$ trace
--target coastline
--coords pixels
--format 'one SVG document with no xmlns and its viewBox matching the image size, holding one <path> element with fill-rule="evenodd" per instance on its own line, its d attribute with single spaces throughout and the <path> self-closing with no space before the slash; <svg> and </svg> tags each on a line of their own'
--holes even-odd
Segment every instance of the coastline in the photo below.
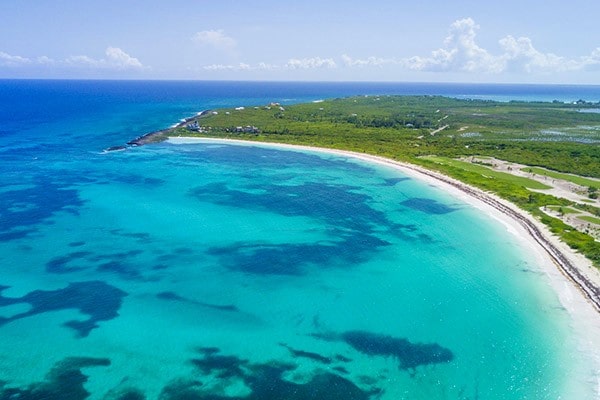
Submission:
<svg viewBox="0 0 600 400">
<path fill-rule="evenodd" d="M 485 212 L 502 223 L 531 248 L 536 250 L 536 255 L 544 267 L 544 271 L 552 278 L 564 306 L 574 312 L 576 299 L 572 294 L 562 293 L 565 280 L 569 281 L 572 287 L 579 291 L 582 300 L 600 314 L 600 273 L 587 258 L 571 249 L 556 237 L 541 223 L 525 212 L 509 202 L 496 196 L 439 173 L 411 164 L 371 155 L 349 151 L 309 146 L 266 142 L 257 142 L 234 139 L 216 138 L 186 137 L 169 137 L 168 142 L 176 144 L 197 143 L 230 143 L 244 145 L 276 147 L 297 150 L 318 152 L 355 158 L 393 168 L 429 184 L 437 186 L 473 206 Z"/>
<path fill-rule="evenodd" d="M 196 115 L 182 119 L 179 123 L 173 125 L 167 128 L 145 134 L 127 142 L 126 145 L 129 146 L 141 146 L 147 144 L 159 142 L 168 139 L 167 134 L 173 130 L 182 127 L 186 126 L 189 122 L 197 118 L 207 114 L 210 110 L 204 110 L 197 113 Z M 121 150 L 126 148 L 126 146 L 114 146 L 107 149 L 107 151 Z"/>
</svg>

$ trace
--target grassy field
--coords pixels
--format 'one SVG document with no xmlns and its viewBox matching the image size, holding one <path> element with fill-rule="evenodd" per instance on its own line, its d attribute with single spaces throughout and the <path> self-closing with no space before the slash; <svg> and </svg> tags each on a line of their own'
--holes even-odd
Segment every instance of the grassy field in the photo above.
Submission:
<svg viewBox="0 0 600 400">
<path fill-rule="evenodd" d="M 581 212 L 577 210 L 570 207 L 562 206 L 547 206 L 548 209 L 558 212 L 560 212 L 563 214 L 577 214 Z"/>
<path fill-rule="evenodd" d="M 598 218 L 591 216 L 580 216 L 579 219 L 596 224 L 599 224 L 600 226 L 600 218 Z"/>
<path fill-rule="evenodd" d="M 487 167 L 453 160 L 464 156 L 491 157 L 534 167 L 542 167 L 553 171 L 600 179 L 600 114 L 577 112 L 583 108 L 594 108 L 598 105 L 582 104 L 510 102 L 506 103 L 478 100 L 464 100 L 433 96 L 359 96 L 293 105 L 270 104 L 242 109 L 221 109 L 195 118 L 202 127 L 202 132 L 193 132 L 183 127 L 168 130 L 161 136 L 201 136 L 306 145 L 362 152 L 416 164 L 447 175 L 506 199 L 537 217 L 571 247 L 582 252 L 600 268 L 600 244 L 588 235 L 543 212 L 539 209 L 550 204 L 562 207 L 575 206 L 573 202 L 530 190 L 548 188 L 542 184 L 533 180 L 495 171 Z M 438 128 L 447 125 L 445 129 L 434 134 Z"/>
<path fill-rule="evenodd" d="M 600 187 L 600 181 L 587 178 L 575 175 L 562 173 L 541 168 L 537 167 L 527 167 L 522 169 L 522 171 L 536 174 L 546 176 L 557 179 L 565 180 L 581 186 L 590 187 Z"/>
<path fill-rule="evenodd" d="M 468 171 L 474 172 L 482 175 L 482 176 L 507 182 L 533 189 L 550 189 L 550 187 L 532 179 L 513 175 L 511 174 L 497 171 L 482 165 L 451 159 L 452 158 L 433 156 L 424 156 L 423 158 L 430 160 L 437 163 L 449 165 Z"/>
</svg>

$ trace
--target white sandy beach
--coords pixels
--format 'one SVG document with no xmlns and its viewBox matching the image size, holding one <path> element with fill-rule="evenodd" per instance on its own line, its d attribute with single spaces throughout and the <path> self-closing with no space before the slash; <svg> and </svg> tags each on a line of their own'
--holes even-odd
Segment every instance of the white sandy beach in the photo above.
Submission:
<svg viewBox="0 0 600 400">
<path fill-rule="evenodd" d="M 407 175 L 448 192 L 455 197 L 479 209 L 504 225 L 509 232 L 517 237 L 521 243 L 534 254 L 539 264 L 559 298 L 561 303 L 571 316 L 574 331 L 578 332 L 580 347 L 576 350 L 584 352 L 593 360 L 594 370 L 590 371 L 595 377 L 598 395 L 600 396 L 600 310 L 598 302 L 592 299 L 600 286 L 600 273 L 588 259 L 572 250 L 549 231 L 546 226 L 512 204 L 495 196 L 438 173 L 430 171 L 418 166 L 370 155 L 347 151 L 306 146 L 225 139 L 186 137 L 172 137 L 169 142 L 175 144 L 206 143 L 228 143 L 242 145 L 276 147 L 294 150 L 317 152 L 354 158 L 394 168 Z M 569 268 L 576 269 L 575 275 L 580 272 L 580 277 L 573 275 Z M 532 231 L 532 226 L 538 229 Z"/>
</svg>

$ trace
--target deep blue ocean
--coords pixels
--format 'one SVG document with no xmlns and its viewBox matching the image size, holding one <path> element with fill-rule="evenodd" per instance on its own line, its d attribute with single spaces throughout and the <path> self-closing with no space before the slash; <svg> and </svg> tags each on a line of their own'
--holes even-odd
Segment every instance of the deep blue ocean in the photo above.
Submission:
<svg viewBox="0 0 600 400">
<path fill-rule="evenodd" d="M 173 124 L 200 111 L 222 107 L 263 105 L 272 102 L 287 104 L 361 94 L 424 94 L 505 101 L 600 101 L 600 86 L 483 85 L 404 83 L 329 83 L 0 80 L 0 399 L 432 399 L 590 399 L 598 395 L 598 365 L 578 336 L 577 327 L 534 256 L 507 228 L 479 210 L 439 189 L 387 167 L 331 154 L 252 145 L 164 142 L 111 153 L 103 150 Z"/>
</svg>

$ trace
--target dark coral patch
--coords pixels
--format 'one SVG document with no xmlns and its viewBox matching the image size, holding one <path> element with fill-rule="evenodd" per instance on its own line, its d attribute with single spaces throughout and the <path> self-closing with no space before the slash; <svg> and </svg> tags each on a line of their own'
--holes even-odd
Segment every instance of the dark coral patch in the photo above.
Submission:
<svg viewBox="0 0 600 400">
<path fill-rule="evenodd" d="M 327 372 L 317 372 L 305 383 L 297 383 L 286 380 L 283 376 L 288 372 L 296 369 L 296 365 L 276 362 L 254 364 L 234 356 L 219 355 L 218 349 L 209 348 L 201 352 L 203 357 L 191 361 L 203 375 L 215 375 L 219 378 L 232 381 L 241 380 L 251 390 L 250 394 L 243 396 L 228 396 L 224 394 L 223 385 L 213 386 L 205 386 L 199 381 L 177 381 L 164 388 L 160 400 L 185 400 L 189 399 L 208 400 L 306 400 L 310 399 L 329 400 L 366 400 L 379 393 L 379 389 L 368 391 L 362 390 L 351 381 L 338 375 Z"/>
<path fill-rule="evenodd" d="M 70 357 L 56 363 L 46 376 L 43 382 L 34 383 L 25 388 L 14 388 L 0 387 L 0 400 L 82 400 L 88 398 L 90 394 L 84 386 L 88 379 L 81 371 L 82 368 L 102 366 L 110 366 L 110 360 L 103 358 L 77 357 Z"/>
<path fill-rule="evenodd" d="M 167 291 L 164 292 L 156 293 L 156 297 L 163 300 L 167 300 L 185 302 L 189 301 L 189 300 L 173 292 Z"/>
<path fill-rule="evenodd" d="M 228 378 L 245 376 L 244 375 L 243 367 L 248 366 L 248 361 L 234 356 L 227 356 L 218 354 L 218 350 L 214 352 L 212 348 L 211 351 L 203 351 L 203 357 L 191 360 L 192 364 L 198 368 L 204 375 L 215 374 L 220 378 Z"/>
<path fill-rule="evenodd" d="M 444 204 L 440 203 L 435 200 L 426 198 L 412 198 L 400 203 L 403 205 L 412 209 L 429 214 L 437 215 L 446 214 L 453 212 L 458 210 L 458 208 L 448 206 Z"/>
<path fill-rule="evenodd" d="M 402 177 L 400 178 L 394 178 L 386 179 L 384 185 L 387 186 L 394 186 L 399 183 L 402 182 L 409 180 L 411 179 L 406 177 Z"/>
<path fill-rule="evenodd" d="M 216 347 L 198 347 L 196 350 L 206 356 L 208 356 L 219 353 L 220 351 L 220 349 Z"/>
<path fill-rule="evenodd" d="M 151 188 L 155 188 L 165 184 L 166 181 L 163 179 L 150 177 L 146 177 L 139 175 L 128 174 L 118 175 L 115 174 L 111 179 L 114 182 L 118 182 L 123 183 L 129 185 L 141 187 L 146 186 Z"/>
<path fill-rule="evenodd" d="M 351 381 L 338 375 L 326 372 L 315 374 L 309 382 L 300 384 L 284 380 L 282 375 L 290 370 L 290 366 L 266 365 L 257 366 L 253 376 L 246 378 L 246 381 L 252 390 L 252 394 L 246 398 L 252 400 L 273 400 L 278 399 L 301 400 L 315 399 L 324 400 L 366 400 L 380 391 L 367 392 L 361 389 Z"/>
<path fill-rule="evenodd" d="M 339 354 L 335 356 L 335 359 L 338 361 L 347 363 L 352 361 L 353 360 L 345 356 Z"/>
<path fill-rule="evenodd" d="M 313 334 L 312 336 L 322 340 L 331 341 L 343 341 L 359 352 L 371 356 L 376 356 L 393 357 L 398 360 L 400 369 L 414 369 L 419 366 L 431 364 L 446 363 L 452 361 L 454 357 L 453 353 L 449 350 L 435 343 L 431 344 L 413 343 L 403 338 L 396 338 L 391 336 L 362 331 L 349 331 L 341 334 L 331 333 L 321 333 Z"/>
<path fill-rule="evenodd" d="M 374 209 L 368 204 L 373 200 L 368 196 L 357 192 L 358 188 L 346 185 L 337 185 L 314 182 L 309 182 L 298 185 L 262 185 L 250 186 L 244 190 L 230 189 L 226 182 L 201 186 L 191 190 L 189 194 L 200 200 L 233 207 L 240 207 L 274 213 L 286 216 L 302 216 L 320 220 L 330 224 L 360 231 L 370 231 L 373 224 L 377 224 L 388 227 L 392 225 L 383 212 Z"/>
<path fill-rule="evenodd" d="M 59 274 L 75 272 L 85 269 L 85 267 L 78 265 L 72 265 L 75 263 L 83 259 L 93 253 L 86 251 L 77 251 L 61 256 L 56 257 L 52 259 L 46 263 L 46 271 L 50 273 L 54 273 Z"/>
<path fill-rule="evenodd" d="M 10 240 L 22 238 L 36 231 L 36 225 L 45 222 L 56 213 L 61 211 L 76 212 L 77 208 L 83 204 L 76 190 L 64 188 L 59 184 L 50 181 L 44 178 L 39 178 L 31 188 L 4 191 L 0 191 L 0 216 L 2 220 L 0 227 L 0 240 Z"/>
<path fill-rule="evenodd" d="M 7 287 L 0 287 L 0 307 L 8 306 L 13 304 L 26 303 L 31 305 L 31 310 L 6 318 L 0 318 L 0 327 L 12 321 L 51 311 L 70 309 L 76 309 L 90 317 L 83 321 L 74 320 L 65 322 L 65 325 L 75 330 L 80 338 L 89 335 L 90 331 L 98 327 L 98 322 L 114 319 L 118 316 L 118 311 L 121 306 L 123 297 L 128 295 L 121 290 L 102 281 L 71 282 L 66 288 L 46 291 L 42 290 L 35 290 L 19 298 L 9 298 L 1 295 L 2 290 Z"/>
<path fill-rule="evenodd" d="M 126 238 L 136 239 L 139 243 L 146 243 L 150 241 L 151 241 L 151 236 L 149 233 L 143 232 L 127 232 L 122 229 L 113 229 L 109 231 L 109 232 L 114 235 Z"/>
<path fill-rule="evenodd" d="M 124 279 L 139 280 L 143 278 L 140 272 L 132 265 L 116 260 L 112 260 L 99 264 L 96 269 L 101 272 L 109 272 L 114 273 L 118 275 Z"/>
<path fill-rule="evenodd" d="M 187 303 L 198 305 L 204 307 L 222 311 L 236 312 L 240 310 L 234 305 L 221 305 L 202 302 L 186 298 L 175 293 L 170 291 L 164 291 L 156 294 L 157 299 L 166 300 Z"/>
<path fill-rule="evenodd" d="M 349 372 L 345 367 L 341 366 L 336 366 L 331 369 L 333 370 L 340 373 L 344 374 L 348 374 Z"/>
<path fill-rule="evenodd" d="M 145 400 L 146 396 L 141 392 L 136 390 L 129 390 L 128 392 L 122 393 L 117 397 L 114 397 L 115 400 Z"/>
<path fill-rule="evenodd" d="M 300 350 L 295 349 L 286 344 L 280 343 L 280 346 L 284 347 L 290 352 L 293 357 L 298 358 L 304 358 L 319 362 L 325 364 L 332 364 L 332 358 L 324 356 L 317 353 Z"/>
<path fill-rule="evenodd" d="M 185 152 L 188 157 L 201 162 L 226 166 L 231 165 L 243 170 L 251 170 L 256 168 L 271 169 L 279 171 L 282 165 L 291 166 L 297 165 L 303 167 L 309 165 L 319 168 L 330 169 L 342 168 L 348 171 L 354 171 L 360 174 L 370 174 L 374 171 L 370 168 L 353 162 L 346 158 L 338 157 L 323 157 L 313 154 L 254 146 L 221 145 L 215 146 L 211 145 L 198 149 L 198 146 L 190 147 L 188 152 L 185 148 L 179 152 Z"/>
<path fill-rule="evenodd" d="M 110 390 L 103 398 L 103 400 L 145 400 L 146 398 L 145 394 L 141 391 L 137 389 L 129 387 L 118 387 Z"/>
<path fill-rule="evenodd" d="M 176 380 L 164 387 L 159 396 L 158 400 L 208 400 L 231 399 L 237 399 L 232 397 L 225 397 L 213 395 L 208 395 L 204 392 L 202 382 L 191 380 Z"/>
<path fill-rule="evenodd" d="M 454 357 L 451 351 L 435 343 L 431 344 L 412 343 L 406 339 L 362 331 L 350 331 L 342 334 L 342 339 L 351 346 L 360 352 L 369 355 L 386 356 L 390 356 L 394 357 L 398 360 L 400 369 L 412 369 L 422 365 L 441 363 L 446 363 L 452 361 Z"/>
<path fill-rule="evenodd" d="M 121 278 L 131 280 L 144 280 L 141 270 L 142 266 L 135 262 L 135 257 L 145 252 L 141 250 L 130 250 L 125 252 L 101 254 L 97 254 L 87 251 L 78 251 L 59 256 L 52 259 L 46 263 L 46 271 L 50 273 L 61 274 L 76 272 L 89 268 L 95 268 L 96 271 L 113 273 L 119 275 Z"/>
<path fill-rule="evenodd" d="M 326 183 L 310 182 L 296 185 L 248 185 L 240 189 L 229 187 L 226 182 L 218 182 L 195 188 L 190 191 L 190 195 L 200 200 L 221 205 L 273 213 L 288 217 L 305 217 L 321 221 L 329 226 L 332 240 L 315 243 L 235 243 L 229 246 L 215 247 L 208 249 L 208 254 L 221 257 L 220 264 L 230 269 L 258 275 L 282 275 L 299 276 L 308 273 L 306 266 L 334 265 L 346 267 L 361 263 L 367 260 L 389 243 L 381 239 L 378 234 L 386 231 L 404 240 L 415 240 L 415 226 L 398 224 L 389 220 L 385 213 L 372 207 L 373 199 L 369 196 L 359 192 L 359 188 L 351 186 Z"/>
<path fill-rule="evenodd" d="M 306 275 L 308 266 L 335 266 L 345 268 L 368 260 L 370 256 L 380 248 L 390 244 L 373 235 L 363 234 L 359 232 L 353 232 L 341 236 L 342 242 L 327 242 L 304 244 L 247 244 L 239 243 L 229 246 L 209 248 L 208 253 L 222 258 L 221 263 L 231 270 L 260 275 L 284 275 L 297 276 Z"/>
</svg>

